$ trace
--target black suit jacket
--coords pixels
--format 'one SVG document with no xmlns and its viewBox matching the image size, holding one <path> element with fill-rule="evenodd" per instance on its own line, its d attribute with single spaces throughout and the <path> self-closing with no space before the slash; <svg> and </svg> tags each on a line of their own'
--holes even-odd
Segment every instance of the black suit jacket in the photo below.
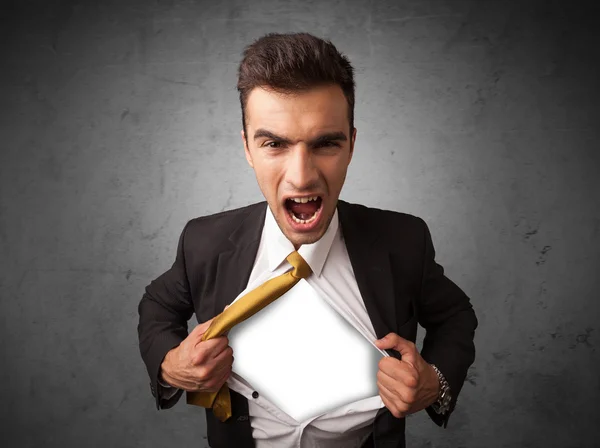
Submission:
<svg viewBox="0 0 600 448">
<path fill-rule="evenodd" d="M 443 418 L 429 407 L 425 410 L 437 425 L 446 427 L 469 368 L 475 358 L 474 335 L 478 322 L 469 299 L 459 287 L 445 276 L 443 267 L 435 262 L 435 253 L 429 229 L 422 219 L 408 214 L 371 208 L 338 200 L 340 226 L 359 289 L 378 339 L 391 332 L 415 342 L 419 323 L 426 331 L 420 355 L 428 362 L 435 364 L 446 377 L 452 392 L 451 411 Z M 175 261 L 171 268 L 148 285 L 139 304 L 139 321 L 138 330 L 141 355 L 149 373 L 151 390 L 158 409 L 169 409 L 181 398 L 182 390 L 168 400 L 161 398 L 161 388 L 157 383 L 161 363 L 167 352 L 181 343 L 188 333 L 187 323 L 195 312 L 198 322 L 205 322 L 218 314 L 245 289 L 256 257 L 266 212 L 266 201 L 240 208 L 190 220 L 185 226 L 180 236 Z M 208 443 L 214 448 L 226 447 L 249 448 L 254 446 L 248 412 L 248 403 L 245 397 L 231 390 L 232 417 L 221 423 L 212 413 L 212 409 L 206 409 Z M 405 418 L 395 418 L 385 406 L 377 413 L 373 426 L 373 433 L 363 447 L 405 447 Z M 391 349 L 390 355 L 400 358 L 399 354 Z"/>
</svg>

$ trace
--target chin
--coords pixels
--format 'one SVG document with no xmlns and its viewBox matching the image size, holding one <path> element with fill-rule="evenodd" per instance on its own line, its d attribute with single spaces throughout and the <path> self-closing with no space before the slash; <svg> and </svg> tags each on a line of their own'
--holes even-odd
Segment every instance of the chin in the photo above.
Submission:
<svg viewBox="0 0 600 448">
<path fill-rule="evenodd" d="M 307 244 L 312 244 L 316 242 L 321 239 L 325 232 L 326 231 L 320 231 L 319 233 L 315 233 L 308 235 L 304 234 L 298 235 L 299 234 L 285 235 L 292 243 L 296 247 Z"/>
</svg>

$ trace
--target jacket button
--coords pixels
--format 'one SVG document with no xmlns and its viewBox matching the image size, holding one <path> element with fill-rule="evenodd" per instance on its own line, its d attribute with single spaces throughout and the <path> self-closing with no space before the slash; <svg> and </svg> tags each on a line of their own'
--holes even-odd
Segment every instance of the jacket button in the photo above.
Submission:
<svg viewBox="0 0 600 448">
<path fill-rule="evenodd" d="M 253 391 L 252 396 L 255 399 L 259 397 L 259 393 L 257 391 Z"/>
</svg>

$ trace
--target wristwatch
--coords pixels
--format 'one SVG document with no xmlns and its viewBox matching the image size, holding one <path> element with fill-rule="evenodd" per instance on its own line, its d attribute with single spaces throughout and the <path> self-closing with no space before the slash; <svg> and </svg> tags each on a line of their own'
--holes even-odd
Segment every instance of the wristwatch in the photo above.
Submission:
<svg viewBox="0 0 600 448">
<path fill-rule="evenodd" d="M 431 405 L 434 411 L 438 414 L 444 414 L 448 412 L 451 400 L 452 399 L 449 385 L 445 378 L 438 368 L 433 364 L 431 364 L 438 377 L 440 384 L 440 390 L 437 401 Z"/>
</svg>

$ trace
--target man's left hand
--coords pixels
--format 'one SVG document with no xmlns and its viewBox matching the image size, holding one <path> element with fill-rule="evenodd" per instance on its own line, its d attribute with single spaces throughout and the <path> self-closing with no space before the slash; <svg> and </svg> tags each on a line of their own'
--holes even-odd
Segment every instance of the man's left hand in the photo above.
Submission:
<svg viewBox="0 0 600 448">
<path fill-rule="evenodd" d="M 402 360 L 391 357 L 383 357 L 379 363 L 379 370 L 377 374 L 377 384 L 381 398 L 384 404 L 396 418 L 402 418 L 409 414 L 415 413 L 427 407 L 436 401 L 440 390 L 439 380 L 433 367 L 422 358 L 414 343 L 401 337 L 393 332 L 383 338 L 375 341 L 377 347 L 383 350 L 393 349 L 400 353 Z"/>
</svg>

